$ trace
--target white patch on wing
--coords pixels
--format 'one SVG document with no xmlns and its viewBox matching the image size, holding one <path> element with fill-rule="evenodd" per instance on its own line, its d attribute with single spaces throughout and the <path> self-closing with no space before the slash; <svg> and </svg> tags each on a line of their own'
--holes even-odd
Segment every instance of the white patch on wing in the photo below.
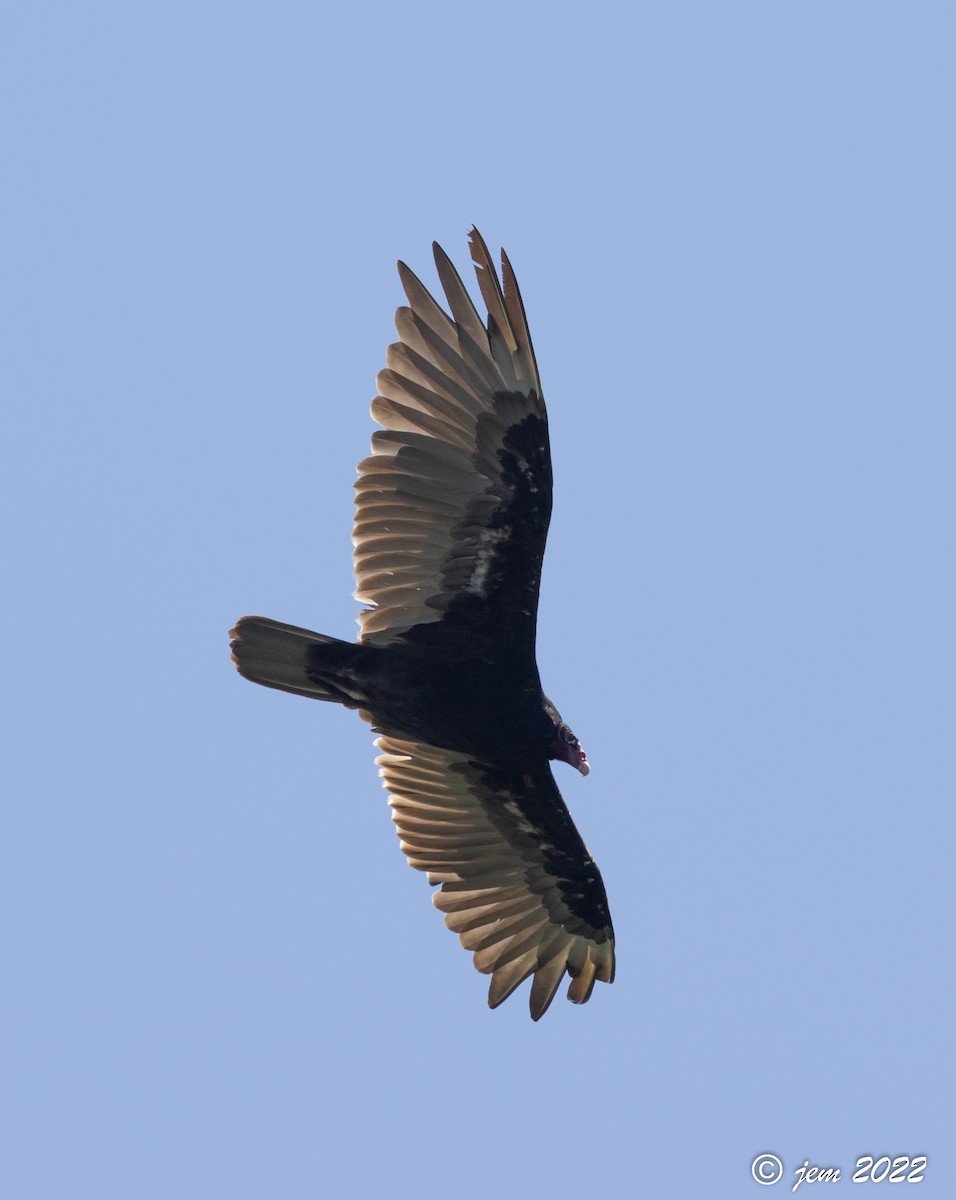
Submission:
<svg viewBox="0 0 956 1200">
<path fill-rule="evenodd" d="M 521 457 L 515 459 L 518 468 L 525 480 L 530 494 L 537 494 L 539 490 L 534 472 L 530 464 L 526 458 Z M 539 447 L 539 454 L 544 454 L 544 447 Z"/>
<path fill-rule="evenodd" d="M 541 844 L 548 849 L 552 848 L 543 841 L 539 832 L 536 828 L 525 816 L 517 802 L 510 800 L 505 800 L 502 806 L 515 820 L 515 822 L 520 831 L 526 834 L 536 835 L 541 840 Z"/>
<path fill-rule="evenodd" d="M 505 526 L 497 529 L 485 527 L 480 531 L 476 565 L 467 584 L 465 590 L 481 598 L 485 597 L 488 577 L 497 547 L 511 537 L 511 526 Z"/>
</svg>

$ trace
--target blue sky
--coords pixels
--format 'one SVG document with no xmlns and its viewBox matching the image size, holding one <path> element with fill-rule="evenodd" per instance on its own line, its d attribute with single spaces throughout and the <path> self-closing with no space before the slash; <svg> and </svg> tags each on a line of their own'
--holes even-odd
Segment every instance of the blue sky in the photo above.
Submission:
<svg viewBox="0 0 956 1200">
<path fill-rule="evenodd" d="M 954 554 L 954 14 L 951 4 L 882 2 L 552 5 L 253 6 L 199 3 L 29 4 L 2 16 L 3 260 L 6 762 L 0 880 L 3 950 L 0 1193 L 18 1200 L 441 1194 L 736 1197 L 784 1194 L 803 1160 L 850 1174 L 859 1155 L 928 1155 L 920 1197 L 956 1195 L 953 1133 Z M 551 413 L 557 499 L 543 587 L 539 650 L 544 685 L 589 750 L 590 778 L 561 769 L 559 784 L 604 875 L 619 940 L 619 979 L 579 1009 L 558 998 L 538 1026 L 528 1020 L 525 990 L 491 1013 L 479 977 L 400 854 L 374 766 L 370 731 L 352 714 L 250 686 L 229 665 L 226 630 L 252 612 L 352 637 L 351 484 L 373 428 L 367 411 L 401 294 L 393 263 L 401 257 L 434 286 L 429 243 L 437 238 L 464 270 L 471 222 L 516 264 Z M 749 1165 L 764 1150 L 784 1160 L 785 1184 L 759 1188 Z"/>
</svg>

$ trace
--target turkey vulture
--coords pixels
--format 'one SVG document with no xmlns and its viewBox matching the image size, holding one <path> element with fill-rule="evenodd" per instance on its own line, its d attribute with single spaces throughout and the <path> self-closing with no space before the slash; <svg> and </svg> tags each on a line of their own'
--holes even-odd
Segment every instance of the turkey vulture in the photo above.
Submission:
<svg viewBox="0 0 956 1200">
<path fill-rule="evenodd" d="M 511 264 L 502 252 L 503 289 L 484 242 L 474 229 L 469 242 L 488 322 L 483 322 L 450 260 L 436 243 L 433 255 L 451 314 L 450 318 L 403 262 L 397 266 L 409 303 L 395 314 L 399 341 L 390 346 L 370 412 L 383 429 L 373 433 L 371 456 L 360 462 L 353 536 L 357 599 L 365 603 L 355 644 L 261 617 L 243 617 L 231 632 L 233 658 L 241 675 L 259 684 L 356 709 L 376 729 L 381 773 L 408 864 L 427 873 L 435 903 L 482 973 L 490 973 L 489 1006 L 499 1006 L 529 975 L 531 1018 L 542 1017 L 566 972 L 571 978 L 567 997 L 577 1004 L 588 1000 L 596 980 L 613 981 L 614 939 L 603 882 L 556 786 L 549 763 L 558 758 L 586 775 L 590 767 L 580 743 L 541 688 L 535 654 L 536 617 L 541 569 L 552 504 L 552 480 L 547 417 L 525 313 Z"/>
</svg>

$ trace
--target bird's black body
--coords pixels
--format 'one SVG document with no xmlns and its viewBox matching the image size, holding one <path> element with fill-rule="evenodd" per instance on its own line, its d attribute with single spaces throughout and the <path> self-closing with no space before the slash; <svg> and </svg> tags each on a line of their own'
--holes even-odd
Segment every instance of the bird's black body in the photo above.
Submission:
<svg viewBox="0 0 956 1200">
<path fill-rule="evenodd" d="M 482 970 L 493 974 L 489 1001 L 496 1006 L 528 975 L 533 975 L 531 1006 L 535 1020 L 545 1011 L 563 974 L 572 975 L 571 999 L 586 1001 L 597 978 L 610 983 L 614 969 L 613 936 L 603 884 L 554 782 L 549 763 L 560 758 L 587 774 L 588 764 L 579 743 L 541 689 L 535 653 L 537 603 L 552 500 L 552 476 L 546 412 L 520 298 L 506 257 L 502 292 L 482 240 L 473 232 L 472 250 L 489 315 L 485 328 L 448 260 L 436 246 L 436 264 L 455 320 L 450 320 L 408 270 L 399 265 L 411 305 L 397 314 L 400 342 L 391 348 L 372 413 L 386 428 L 373 438 L 373 456 L 361 462 L 354 539 L 358 595 L 372 605 L 359 618 L 364 630 L 357 645 L 259 617 L 242 618 L 234 631 L 233 654 L 241 673 L 264 685 L 357 708 L 379 733 L 382 770 L 406 855 L 442 889 L 433 897 Z"/>
<path fill-rule="evenodd" d="M 367 710 L 377 728 L 397 731 L 445 748 L 492 760 L 503 760 L 522 766 L 555 756 L 555 728 L 544 709 L 541 690 L 535 675 L 469 654 L 450 655 L 443 647 L 399 644 L 388 648 L 345 644 L 341 647 L 321 644 L 311 647 L 306 673 L 314 682 L 341 691 L 348 706 Z"/>
</svg>

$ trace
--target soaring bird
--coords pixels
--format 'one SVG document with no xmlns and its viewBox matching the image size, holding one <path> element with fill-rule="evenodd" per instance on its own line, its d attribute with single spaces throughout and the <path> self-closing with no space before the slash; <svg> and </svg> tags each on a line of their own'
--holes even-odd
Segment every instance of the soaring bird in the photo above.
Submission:
<svg viewBox="0 0 956 1200">
<path fill-rule="evenodd" d="M 408 303 L 396 311 L 398 341 L 390 346 L 370 413 L 383 428 L 372 435 L 372 455 L 359 463 L 353 536 L 357 599 L 365 604 L 356 644 L 262 617 L 244 616 L 231 632 L 233 658 L 241 674 L 256 683 L 356 709 L 377 733 L 378 759 L 402 849 L 410 865 L 427 873 L 435 903 L 482 973 L 491 974 L 488 1004 L 496 1008 L 530 975 L 530 1011 L 535 1021 L 545 1013 L 566 973 L 570 1001 L 584 1003 L 598 980 L 610 983 L 615 973 L 614 940 L 604 884 L 554 781 L 549 762 L 560 759 L 587 776 L 590 767 L 579 740 L 541 688 L 535 649 L 540 576 L 552 505 L 552 476 L 547 415 L 527 321 L 511 264 L 503 251 L 501 281 L 479 232 L 471 230 L 471 253 L 488 319 L 483 321 L 450 260 L 436 243 L 432 248 L 449 316 L 405 264 L 397 265 Z"/>
</svg>

